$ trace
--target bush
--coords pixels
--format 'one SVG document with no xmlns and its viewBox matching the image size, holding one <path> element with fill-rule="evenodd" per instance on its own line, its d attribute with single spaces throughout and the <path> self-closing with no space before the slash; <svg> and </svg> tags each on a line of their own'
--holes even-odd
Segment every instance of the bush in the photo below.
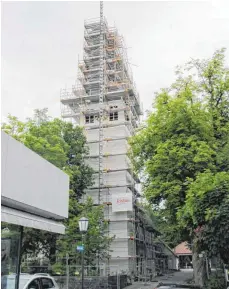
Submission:
<svg viewBox="0 0 229 289">
<path fill-rule="evenodd" d="M 222 276 L 215 276 L 213 274 L 207 282 L 207 285 L 206 283 L 205 289 L 226 289 L 226 285 L 225 278 Z"/>
</svg>

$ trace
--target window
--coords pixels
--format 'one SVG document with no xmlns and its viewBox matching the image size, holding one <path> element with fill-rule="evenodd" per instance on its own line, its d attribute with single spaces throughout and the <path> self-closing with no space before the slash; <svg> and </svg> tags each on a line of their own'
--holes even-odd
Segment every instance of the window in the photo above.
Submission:
<svg viewBox="0 0 229 289">
<path fill-rule="evenodd" d="M 55 287 L 52 280 L 48 278 L 41 278 L 41 281 L 42 289 L 46 289 L 53 288 Z"/>
<path fill-rule="evenodd" d="M 1 288 L 4 289 L 15 289 L 15 285 L 16 273 L 18 262 L 18 249 L 20 244 L 19 240 L 20 234 L 20 228 L 19 226 L 6 223 L 1 223 Z M 27 279 L 25 284 L 23 283 L 24 286 L 29 280 L 30 279 Z M 20 277 L 20 279 L 20 285 L 22 282 Z"/>
<path fill-rule="evenodd" d="M 109 120 L 111 121 L 115 121 L 118 120 L 118 112 L 116 111 L 112 111 L 114 112 L 110 112 L 109 116 Z M 116 109 L 119 107 L 117 106 L 110 106 L 110 108 L 111 110 Z"/>
<path fill-rule="evenodd" d="M 39 289 L 39 281 L 40 280 L 36 279 L 34 280 L 28 285 L 28 289 Z"/>
<path fill-rule="evenodd" d="M 111 111 L 113 109 L 117 109 L 119 107 L 115 105 L 116 106 L 110 106 Z"/>
<path fill-rule="evenodd" d="M 85 117 L 85 122 L 86 124 L 90 123 L 94 123 L 94 115 L 89 115 L 91 116 L 87 115 Z"/>
<path fill-rule="evenodd" d="M 109 116 L 110 121 L 114 121 L 118 120 L 118 112 L 113 112 L 111 113 L 110 114 L 110 118 Z"/>
</svg>

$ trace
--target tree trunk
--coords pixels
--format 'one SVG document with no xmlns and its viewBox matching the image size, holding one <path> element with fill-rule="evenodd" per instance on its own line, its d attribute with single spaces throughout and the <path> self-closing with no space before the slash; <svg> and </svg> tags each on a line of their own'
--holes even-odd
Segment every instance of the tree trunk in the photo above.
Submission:
<svg viewBox="0 0 229 289">
<path fill-rule="evenodd" d="M 206 261 L 204 256 L 200 257 L 198 252 L 197 251 L 195 246 L 193 246 L 193 261 L 192 259 L 193 265 L 193 269 L 194 279 L 195 285 L 197 285 L 201 287 L 203 287 L 205 283 L 207 278 L 206 265 Z"/>
<path fill-rule="evenodd" d="M 56 244 L 57 238 L 54 234 L 51 239 L 51 241 L 49 253 L 49 260 L 51 265 L 55 264 L 56 260 Z"/>
</svg>

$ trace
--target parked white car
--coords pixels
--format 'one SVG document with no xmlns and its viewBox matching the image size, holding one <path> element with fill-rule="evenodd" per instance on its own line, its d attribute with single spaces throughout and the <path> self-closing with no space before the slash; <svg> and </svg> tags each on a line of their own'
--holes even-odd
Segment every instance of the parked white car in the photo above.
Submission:
<svg viewBox="0 0 229 289">
<path fill-rule="evenodd" d="M 20 273 L 19 289 L 59 289 L 59 288 L 53 277 L 47 274 L 43 273 L 31 275 Z M 15 289 L 15 285 L 16 275 L 14 274 L 12 275 L 8 275 L 2 276 L 2 289 Z"/>
</svg>

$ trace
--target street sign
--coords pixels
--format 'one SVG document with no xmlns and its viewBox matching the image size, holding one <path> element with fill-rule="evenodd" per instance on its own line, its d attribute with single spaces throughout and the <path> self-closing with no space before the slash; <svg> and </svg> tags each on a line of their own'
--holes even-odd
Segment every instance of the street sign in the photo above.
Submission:
<svg viewBox="0 0 229 289">
<path fill-rule="evenodd" d="M 84 251 L 84 245 L 78 245 L 77 247 L 77 251 L 82 251 L 80 252 Z"/>
</svg>

